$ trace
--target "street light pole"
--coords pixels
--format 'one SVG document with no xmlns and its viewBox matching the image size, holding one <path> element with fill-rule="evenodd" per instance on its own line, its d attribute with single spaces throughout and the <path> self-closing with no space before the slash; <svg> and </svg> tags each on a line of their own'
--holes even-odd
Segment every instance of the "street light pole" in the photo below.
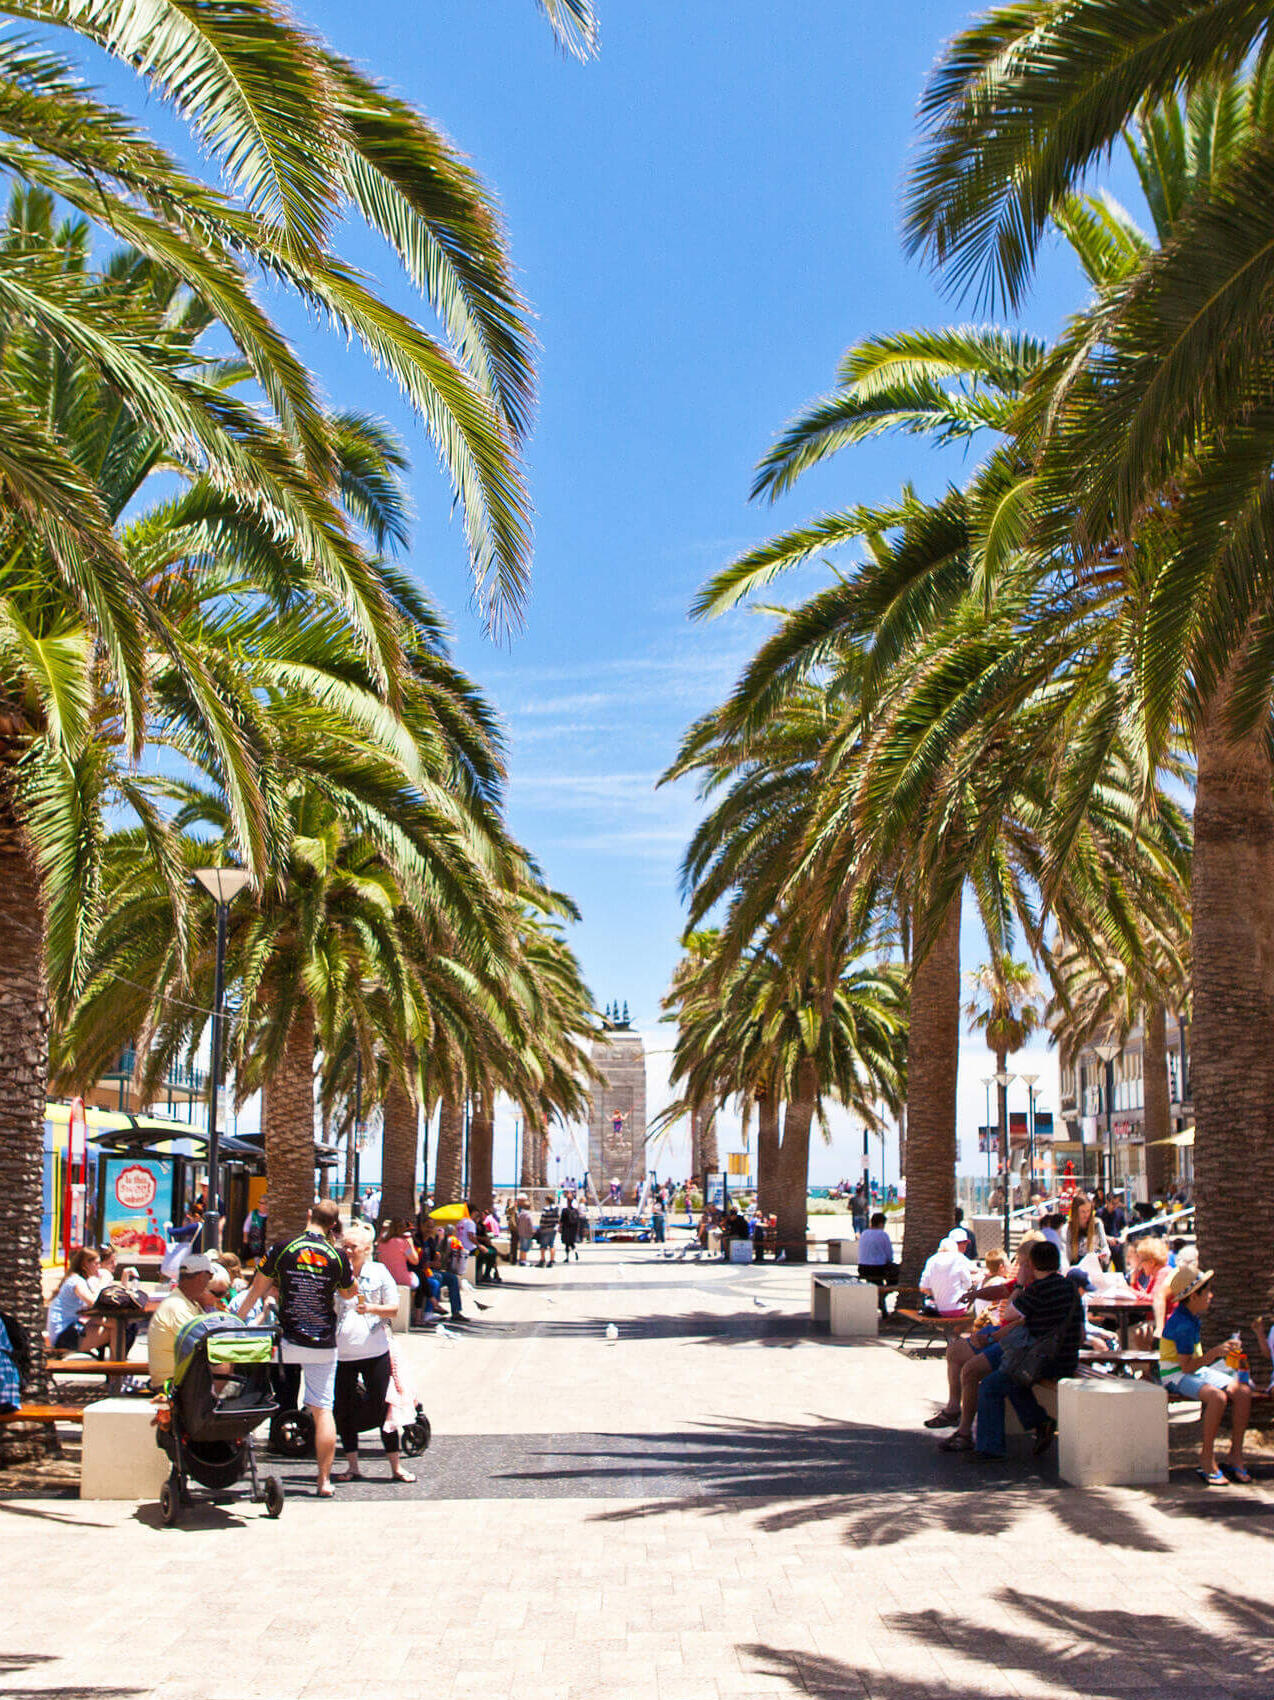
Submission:
<svg viewBox="0 0 1274 1700">
<path fill-rule="evenodd" d="M 989 1189 L 992 1178 L 992 1147 L 990 1135 L 991 1126 L 990 1113 L 990 1088 L 995 1082 L 995 1076 L 981 1077 L 985 1088 L 986 1104 L 985 1112 L 986 1118 L 985 1128 L 987 1147 L 988 1169 L 988 1183 Z"/>
<path fill-rule="evenodd" d="M 1105 1189 L 1109 1205 L 1114 1189 L 1114 1160 L 1112 1114 L 1113 1106 L 1114 1062 L 1120 1053 L 1121 1046 L 1109 1042 L 1095 1045 L 1094 1049 L 1105 1065 L 1105 1078 L 1103 1091 L 1106 1122 L 1106 1166 Z"/>
<path fill-rule="evenodd" d="M 1017 1076 L 1005 1070 L 998 1070 L 994 1077 L 996 1085 L 1003 1093 L 1003 1124 L 1000 1150 L 1001 1172 L 1001 1184 L 1003 1195 L 1003 1225 L 1004 1247 L 1006 1255 L 1010 1255 L 1010 1212 L 1011 1208 L 1009 1142 L 1007 1099 L 1008 1088 Z"/>
<path fill-rule="evenodd" d="M 350 1212 L 352 1217 L 360 1197 L 361 1185 L 362 1092 L 362 1057 L 360 1048 L 356 1054 L 355 1107 L 353 1134 L 354 1142 L 353 1179 L 353 1198 L 350 1202 Z"/>
<path fill-rule="evenodd" d="M 1035 1169 L 1035 1123 L 1034 1090 L 1039 1078 L 1038 1074 L 1024 1074 L 1019 1077 L 1028 1087 L 1028 1172 L 1027 1203 L 1029 1204 L 1031 1195 L 1034 1191 Z"/>
<path fill-rule="evenodd" d="M 244 869 L 224 868 L 195 869 L 195 878 L 216 901 L 216 948 L 210 1056 L 210 1095 L 207 1152 L 209 1207 L 205 1214 L 203 1242 L 207 1249 L 216 1250 L 220 1242 L 220 1139 L 218 1121 L 225 1020 L 224 999 L 224 970 L 227 939 L 229 904 L 249 882 L 250 876 Z"/>
</svg>

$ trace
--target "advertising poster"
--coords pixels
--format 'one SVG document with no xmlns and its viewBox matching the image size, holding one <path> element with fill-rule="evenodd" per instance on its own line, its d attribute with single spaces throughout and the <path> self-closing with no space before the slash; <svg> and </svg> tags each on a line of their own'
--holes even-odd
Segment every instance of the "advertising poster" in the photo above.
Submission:
<svg viewBox="0 0 1274 1700">
<path fill-rule="evenodd" d="M 112 1158 L 105 1162 L 102 1235 L 104 1241 L 113 1245 L 121 1257 L 162 1258 L 166 1249 L 165 1225 L 172 1219 L 173 1162 L 146 1158 Z"/>
</svg>

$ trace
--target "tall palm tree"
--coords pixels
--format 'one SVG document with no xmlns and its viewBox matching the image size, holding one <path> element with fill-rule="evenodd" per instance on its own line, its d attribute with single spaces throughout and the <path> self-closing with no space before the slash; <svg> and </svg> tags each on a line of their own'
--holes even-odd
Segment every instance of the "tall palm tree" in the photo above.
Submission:
<svg viewBox="0 0 1274 1700">
<path fill-rule="evenodd" d="M 972 994 L 963 1011 L 972 1028 L 985 1034 L 987 1045 L 995 1057 L 997 1077 L 1006 1074 L 1008 1057 L 1022 1048 L 1041 1025 L 1040 984 L 1029 966 L 1002 954 L 966 973 L 966 983 Z M 997 1082 L 998 1138 L 1001 1168 L 1007 1186 L 1010 1154 L 1007 1103 L 1007 1086 Z"/>
</svg>

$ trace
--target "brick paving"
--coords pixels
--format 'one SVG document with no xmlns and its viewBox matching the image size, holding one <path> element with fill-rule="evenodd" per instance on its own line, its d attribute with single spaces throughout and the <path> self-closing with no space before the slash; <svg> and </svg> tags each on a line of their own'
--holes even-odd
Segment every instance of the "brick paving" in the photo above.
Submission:
<svg viewBox="0 0 1274 1700">
<path fill-rule="evenodd" d="M 242 1500 L 191 1511 L 178 1530 L 161 1528 L 155 1507 L 16 1498 L 0 1501 L 0 1695 L 75 1700 L 397 1700 L 416 1691 L 445 1700 L 741 1700 L 764 1695 L 944 1700 L 967 1696 L 1268 1696 L 1274 1692 L 1274 1474 L 1253 1489 L 1204 1490 L 1183 1474 L 1164 1491 L 1062 1489 L 1052 1469 L 1024 1457 L 997 1466 L 938 1454 L 919 1424 L 940 1391 L 941 1364 L 904 1359 L 889 1343 L 837 1343 L 804 1329 L 809 1277 L 794 1268 L 753 1270 L 666 1260 L 652 1247 L 587 1248 L 579 1265 L 517 1274 L 455 1343 L 413 1334 L 407 1348 L 436 1437 L 415 1489 L 343 1488 L 332 1504 L 313 1499 L 308 1469 L 284 1468 L 296 1490 L 278 1524 Z M 373 1440 L 364 1467 L 382 1472 Z"/>
</svg>

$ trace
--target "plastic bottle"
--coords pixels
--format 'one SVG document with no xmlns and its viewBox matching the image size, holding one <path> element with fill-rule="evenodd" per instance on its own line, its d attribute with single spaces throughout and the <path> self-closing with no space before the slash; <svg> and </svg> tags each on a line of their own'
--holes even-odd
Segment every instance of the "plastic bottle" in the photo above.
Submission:
<svg viewBox="0 0 1274 1700">
<path fill-rule="evenodd" d="M 1239 1352 L 1238 1379 L 1240 1385 L 1251 1386 L 1250 1366 L 1246 1352 Z"/>
<path fill-rule="evenodd" d="M 1227 1343 L 1224 1361 L 1227 1369 L 1233 1371 L 1240 1370 L 1240 1361 L 1243 1355 L 1240 1345 L 1236 1341 L 1232 1340 Z"/>
</svg>

